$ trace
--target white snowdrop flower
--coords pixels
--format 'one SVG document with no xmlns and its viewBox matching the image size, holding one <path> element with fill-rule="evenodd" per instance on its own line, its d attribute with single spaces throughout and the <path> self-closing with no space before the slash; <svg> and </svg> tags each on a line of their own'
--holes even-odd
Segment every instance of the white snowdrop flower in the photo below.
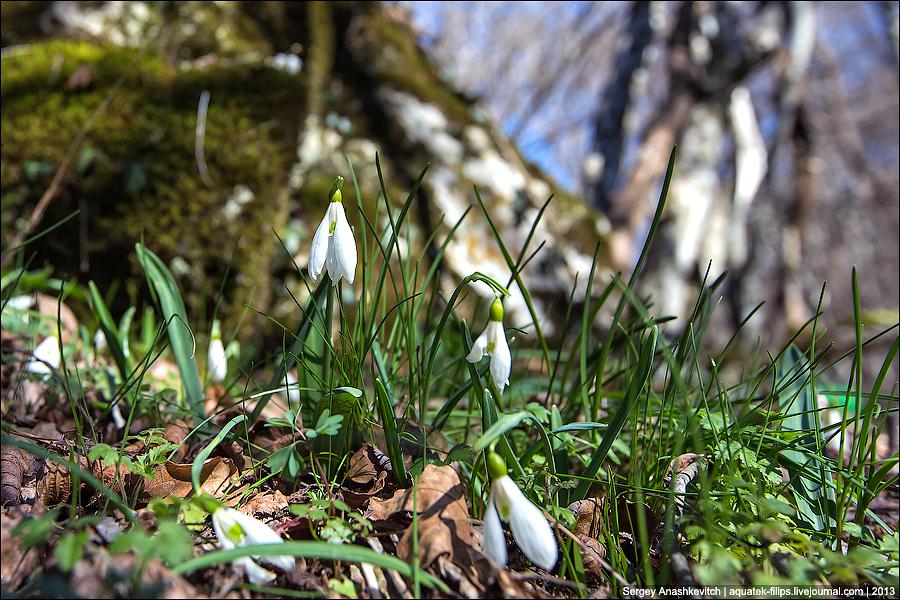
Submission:
<svg viewBox="0 0 900 600">
<path fill-rule="evenodd" d="M 343 182 L 343 177 L 337 177 L 327 211 L 313 238 L 308 268 L 310 278 L 316 282 L 326 266 L 333 285 L 335 287 L 343 276 L 350 285 L 354 281 L 357 259 L 357 252 L 355 240 L 344 210 L 340 186 Z"/>
<path fill-rule="evenodd" d="M 212 523 L 220 546 L 226 550 L 238 547 L 283 543 L 281 536 L 270 527 L 261 521 L 234 509 L 219 505 L 212 513 Z M 254 584 L 268 583 L 275 579 L 275 574 L 259 565 L 257 561 L 263 562 L 287 571 L 293 570 L 295 563 L 294 557 L 286 555 L 250 557 L 238 558 L 232 563 L 244 569 L 250 582 Z"/>
<path fill-rule="evenodd" d="M 93 345 L 95 350 L 97 354 L 104 352 L 108 348 L 108 344 L 107 339 L 104 332 L 102 327 L 95 332 L 93 339 Z"/>
<path fill-rule="evenodd" d="M 511 369 L 511 356 L 502 321 L 504 312 L 501 299 L 497 296 L 491 305 L 489 321 L 484 331 L 476 340 L 466 359 L 473 364 L 480 361 L 485 354 L 491 357 L 490 370 L 492 378 L 499 392 L 502 393 L 504 389 L 509 383 L 509 377 Z"/>
<path fill-rule="evenodd" d="M 35 304 L 35 300 L 33 296 L 27 295 L 20 295 L 7 299 L 5 308 L 9 308 L 21 311 L 26 311 L 32 309 Z"/>
<path fill-rule="evenodd" d="M 207 367 L 210 378 L 213 382 L 221 382 L 225 380 L 227 373 L 227 360 L 225 350 L 221 337 L 220 324 L 218 320 L 214 320 L 212 328 L 210 341 L 208 349 Z"/>
<path fill-rule="evenodd" d="M 126 421 L 121 412 L 119 402 L 113 405 L 111 412 L 111 416 L 113 420 L 116 427 L 121 430 L 125 427 Z"/>
<path fill-rule="evenodd" d="M 290 404 L 300 404 L 301 398 L 299 387 L 299 382 L 291 370 L 287 370 L 285 376 L 283 383 L 287 391 L 287 397 Z"/>
<path fill-rule="evenodd" d="M 558 549 L 556 539 L 550 526 L 542 511 L 529 500 L 507 474 L 505 461 L 497 454 L 491 451 L 487 456 L 488 469 L 492 479 L 491 496 L 484 517 L 484 552 L 499 569 L 506 566 L 508 557 L 506 543 L 501 520 L 509 523 L 514 538 L 519 547 L 528 559 L 538 566 L 549 571 L 557 563 Z"/>
<path fill-rule="evenodd" d="M 54 335 L 46 338 L 41 342 L 37 346 L 34 350 L 31 358 L 25 367 L 28 372 L 39 374 L 50 374 L 53 369 L 58 369 L 61 362 L 61 358 L 58 338 Z"/>
</svg>

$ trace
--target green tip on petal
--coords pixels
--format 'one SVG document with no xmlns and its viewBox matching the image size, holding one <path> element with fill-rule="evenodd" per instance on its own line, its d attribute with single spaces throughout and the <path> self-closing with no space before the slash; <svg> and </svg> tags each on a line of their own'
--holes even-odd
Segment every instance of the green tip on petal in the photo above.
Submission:
<svg viewBox="0 0 900 600">
<path fill-rule="evenodd" d="M 495 480 L 507 475 L 507 467 L 504 459 L 499 455 L 493 451 L 489 451 L 486 458 L 487 466 L 491 478 Z"/>
<path fill-rule="evenodd" d="M 502 301 L 498 296 L 492 303 L 490 309 L 490 321 L 501 322 L 504 315 L 504 311 Z"/>
<path fill-rule="evenodd" d="M 344 181 L 342 176 L 338 175 L 334 180 L 332 187 L 329 193 L 329 197 L 331 201 L 336 202 L 342 202 L 342 196 L 341 189 L 343 185 Z"/>
<path fill-rule="evenodd" d="M 219 320 L 215 319 L 212 324 L 211 337 L 213 339 L 221 339 L 221 328 Z"/>
<path fill-rule="evenodd" d="M 237 545 L 241 545 L 245 537 L 246 533 L 239 523 L 235 522 L 224 533 L 231 541 Z"/>
</svg>

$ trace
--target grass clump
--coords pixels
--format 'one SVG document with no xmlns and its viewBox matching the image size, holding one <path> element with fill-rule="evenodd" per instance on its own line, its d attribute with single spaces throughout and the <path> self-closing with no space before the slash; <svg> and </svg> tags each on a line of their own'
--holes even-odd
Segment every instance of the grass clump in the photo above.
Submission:
<svg viewBox="0 0 900 600">
<path fill-rule="evenodd" d="M 295 556 L 320 561 L 359 561 L 399 572 L 415 594 L 447 594 L 449 585 L 423 557 L 435 540 L 427 506 L 435 506 L 434 473 L 451 465 L 462 492 L 451 486 L 439 493 L 440 502 L 462 502 L 466 518 L 487 519 L 489 490 L 504 462 L 512 482 L 553 526 L 559 553 L 552 580 L 542 580 L 530 593 L 583 597 L 599 587 L 620 595 L 626 586 L 673 586 L 691 584 L 897 585 L 897 509 L 882 510 L 879 500 L 896 493 L 898 456 L 877 450 L 888 414 L 897 410 L 896 383 L 888 382 L 898 351 L 897 323 L 881 331 L 865 332 L 857 301 L 855 346 L 841 355 L 827 347 L 821 308 L 798 335 L 782 348 L 756 352 L 738 365 L 728 359 L 741 334 L 738 330 L 722 348 L 707 341 L 724 277 L 705 282 L 688 321 L 674 324 L 637 293 L 641 269 L 663 210 L 674 163 L 673 153 L 650 234 L 632 277 L 601 282 L 549 313 L 559 315 L 560 341 L 547 340 L 538 321 L 525 330 L 500 328 L 510 349 L 508 388 L 502 370 L 470 353 L 485 323 L 502 321 L 502 311 L 479 303 L 470 285 L 487 285 L 502 299 L 516 281 L 530 307 L 533 301 L 520 278 L 538 239 L 511 251 L 493 228 L 493 240 L 511 268 L 509 281 L 497 281 L 476 272 L 450 285 L 438 266 L 447 241 L 441 241 L 435 262 L 403 253 L 400 244 L 424 170 L 397 211 L 382 180 L 382 202 L 364 206 L 350 163 L 344 202 L 356 206 L 353 239 L 358 260 L 353 277 L 308 281 L 309 296 L 297 304 L 297 322 L 285 325 L 282 347 L 253 356 L 232 354 L 225 383 L 198 391 L 191 381 L 203 371 L 190 316 L 170 308 L 179 289 L 167 284 L 165 265 L 146 271 L 160 306 L 139 337 L 126 328 L 114 333 L 130 343 L 134 359 L 114 378 L 109 401 L 122 403 L 142 426 L 162 428 L 187 419 L 189 432 L 173 446 L 171 458 L 182 448 L 191 464 L 193 494 L 168 500 L 183 523 L 207 501 L 191 501 L 208 493 L 240 506 L 255 494 L 282 492 L 293 499 L 290 514 L 307 524 L 308 540 L 203 554 L 174 567 L 177 573 L 195 573 L 248 556 Z M 108 409 L 92 404 L 79 381 L 65 375 L 55 379 L 84 438 L 96 437 L 109 423 Z M 91 513 L 131 515 L 142 497 L 105 482 L 92 482 L 111 501 L 90 507 Z M 236 443 L 243 462 L 221 490 L 209 491 L 203 471 L 210 460 L 233 456 Z M 382 554 L 363 547 L 377 522 L 391 522 L 406 532 L 394 550 Z M 863 362 L 875 340 L 893 340 L 874 381 L 863 381 Z M 155 361 L 175 360 L 182 377 L 172 390 L 148 374 Z M 356 594 L 353 582 L 332 567 L 322 567 L 323 588 Z M 828 425 L 819 395 L 844 395 L 840 416 Z M 373 479 L 359 472 L 360 456 L 370 456 L 382 487 L 369 495 Z M 489 569 L 479 583 L 487 592 L 511 594 Z M 503 365 L 502 343 L 489 336 L 480 348 Z M 534 567 L 511 550 L 509 567 L 522 570 Z M 377 510 L 388 497 L 401 503 L 386 517 Z M 461 219 L 492 218 L 475 190 L 482 214 L 471 211 Z M 285 511 L 285 536 L 303 540 Z M 473 561 L 484 560 L 476 536 L 470 540 Z M 73 472 L 92 477 L 76 460 L 64 459 Z M 294 574 L 280 573 L 279 589 L 295 584 Z M 851 376 L 842 386 L 836 375 L 849 363 Z M 387 232 L 372 226 L 388 210 Z M 7 279 L 3 298 L 10 298 L 17 283 Z M 454 546 L 451 560 L 464 563 L 463 553 Z M 840 440 L 838 452 L 828 451 L 831 439 Z M 598 323 L 600 314 L 612 315 L 611 323 Z M 76 443 L 72 457 L 86 456 Z"/>
</svg>

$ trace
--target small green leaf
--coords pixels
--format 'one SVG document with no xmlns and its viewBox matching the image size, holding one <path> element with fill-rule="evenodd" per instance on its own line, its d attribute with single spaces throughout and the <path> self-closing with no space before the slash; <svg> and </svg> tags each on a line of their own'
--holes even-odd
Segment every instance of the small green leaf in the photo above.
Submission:
<svg viewBox="0 0 900 600">
<path fill-rule="evenodd" d="M 20 539 L 22 547 L 26 550 L 32 548 L 45 542 L 53 530 L 55 523 L 55 512 L 38 518 L 30 517 L 25 519 L 14 528 L 13 532 L 13 536 Z"/>
<path fill-rule="evenodd" d="M 84 548 L 87 542 L 87 533 L 82 530 L 75 532 L 71 532 L 62 536 L 57 544 L 54 555 L 61 569 L 68 573 L 84 555 Z"/>
<path fill-rule="evenodd" d="M 158 554 L 169 566 L 173 566 L 188 559 L 192 556 L 192 538 L 185 528 L 173 520 L 165 520 L 159 523 L 157 532 L 153 539 L 158 550 Z"/>
<path fill-rule="evenodd" d="M 118 451 L 107 444 L 103 443 L 96 443 L 91 449 L 89 453 L 89 459 L 91 462 L 100 461 L 110 464 L 114 464 L 118 461 L 119 457 Z"/>
<path fill-rule="evenodd" d="M 520 411 L 515 413 L 503 415 L 475 442 L 474 449 L 481 452 L 502 435 L 508 431 L 516 427 L 523 421 L 534 417 L 530 411 Z"/>
<path fill-rule="evenodd" d="M 284 468 L 290 455 L 293 451 L 293 444 L 280 449 L 268 457 L 267 464 L 272 473 L 280 473 Z"/>
</svg>

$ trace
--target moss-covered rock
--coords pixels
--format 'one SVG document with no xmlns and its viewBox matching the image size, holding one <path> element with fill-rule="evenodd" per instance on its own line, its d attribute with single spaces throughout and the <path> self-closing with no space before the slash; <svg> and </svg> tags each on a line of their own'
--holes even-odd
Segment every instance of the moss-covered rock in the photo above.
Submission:
<svg viewBox="0 0 900 600">
<path fill-rule="evenodd" d="M 81 214 L 61 227 L 39 246 L 39 261 L 45 259 L 66 274 L 88 273 L 108 286 L 115 278 L 127 282 L 130 297 L 138 293 L 142 278 L 132 248 L 142 238 L 174 268 L 190 305 L 198 310 L 204 298 L 214 298 L 233 260 L 226 284 L 223 309 L 230 315 L 255 292 L 254 302 L 266 303 L 269 267 L 278 245 L 271 230 L 280 230 L 288 213 L 287 178 L 295 141 L 297 115 L 302 113 L 302 78 L 263 65 L 219 66 L 181 70 L 165 64 L 154 53 L 74 41 L 51 41 L 27 46 L 27 50 L 4 59 L 0 125 L 3 141 L 0 160 L 5 232 L 32 207 L 96 109 L 109 97 L 106 107 L 99 110 L 70 170 L 62 193 L 52 204 L 44 220 L 45 227 L 78 209 Z M 198 100 L 203 90 L 212 92 L 203 146 L 212 186 L 208 188 L 199 176 L 194 147 Z"/>
</svg>

